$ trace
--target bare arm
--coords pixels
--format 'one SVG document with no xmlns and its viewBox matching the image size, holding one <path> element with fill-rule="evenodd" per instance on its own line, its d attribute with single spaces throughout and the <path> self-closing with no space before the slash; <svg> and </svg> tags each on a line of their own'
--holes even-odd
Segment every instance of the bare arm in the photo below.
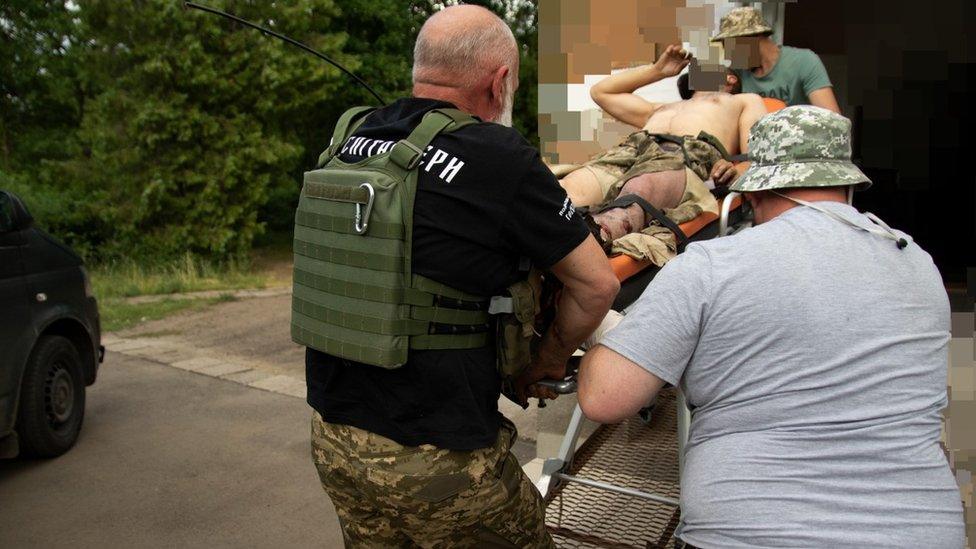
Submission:
<svg viewBox="0 0 976 549">
<path fill-rule="evenodd" d="M 591 235 L 565 257 L 550 268 L 564 286 L 557 304 L 556 315 L 551 326 L 543 337 L 537 354 L 527 372 L 520 377 L 516 384 L 519 400 L 524 404 L 526 395 L 555 398 L 555 394 L 538 386 L 528 387 L 541 379 L 561 379 L 565 374 L 566 363 L 579 346 L 598 326 L 607 313 L 619 289 L 619 282 L 613 272 L 605 254 Z"/>
<path fill-rule="evenodd" d="M 828 109 L 840 114 L 841 112 L 834 93 L 833 88 L 829 86 L 815 90 L 809 93 L 808 96 L 812 105 Z"/>
<path fill-rule="evenodd" d="M 603 110 L 622 122 L 626 123 L 639 128 L 644 126 L 658 106 L 636 95 L 632 92 L 643 86 L 664 78 L 653 66 L 649 65 L 612 75 L 602 80 L 592 87 L 590 91 L 591 97 Z"/>
<path fill-rule="evenodd" d="M 747 154 L 749 151 L 749 145 L 748 141 L 750 129 L 761 118 L 767 114 L 767 110 L 763 101 L 759 96 L 752 94 L 745 94 L 740 96 L 743 104 L 743 108 L 739 118 L 739 144 L 740 154 Z M 736 178 L 740 177 L 748 168 L 751 162 L 746 161 L 738 164 L 735 167 L 737 173 Z"/>
<path fill-rule="evenodd" d="M 642 128 L 659 105 L 646 100 L 632 93 L 637 89 L 667 77 L 677 75 L 690 61 L 690 55 L 678 45 L 670 45 L 656 63 L 612 75 L 602 80 L 592 87 L 590 93 L 592 98 L 603 110 L 622 122 Z"/>
<path fill-rule="evenodd" d="M 585 415 L 592 420 L 602 423 L 617 423 L 637 413 L 642 407 L 646 406 L 664 385 L 664 381 L 612 349 L 598 344 L 583 357 L 578 378 L 579 387 L 578 394 L 579 403 Z"/>
</svg>

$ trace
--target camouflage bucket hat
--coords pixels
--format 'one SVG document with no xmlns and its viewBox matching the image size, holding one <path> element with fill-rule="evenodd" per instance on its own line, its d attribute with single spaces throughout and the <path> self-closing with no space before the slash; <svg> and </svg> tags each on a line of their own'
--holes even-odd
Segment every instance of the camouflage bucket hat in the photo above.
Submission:
<svg viewBox="0 0 976 549">
<path fill-rule="evenodd" d="M 749 158 L 752 163 L 746 172 L 728 188 L 733 191 L 750 192 L 771 189 L 806 187 L 828 187 L 854 185 L 863 190 L 870 186 L 871 182 L 851 161 L 850 120 L 827 109 L 806 105 L 789 107 L 763 117 L 751 128 L 749 138 Z"/>
<path fill-rule="evenodd" d="M 760 35 L 772 33 L 773 30 L 766 22 L 759 11 L 751 7 L 740 7 L 732 10 L 720 20 L 720 24 L 719 33 L 711 38 L 712 42 L 718 41 L 728 38 Z"/>
</svg>

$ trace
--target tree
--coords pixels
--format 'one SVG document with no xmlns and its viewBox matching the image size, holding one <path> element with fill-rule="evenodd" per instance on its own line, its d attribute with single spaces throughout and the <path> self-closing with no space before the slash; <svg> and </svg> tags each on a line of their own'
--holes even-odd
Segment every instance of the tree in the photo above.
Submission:
<svg viewBox="0 0 976 549">
<path fill-rule="evenodd" d="M 304 152 L 297 132 L 301 120 L 318 111 L 344 83 L 337 69 L 293 50 L 279 41 L 263 39 L 252 30 L 206 14 L 185 11 L 171 0 L 89 0 L 81 3 L 80 16 L 88 45 L 86 67 L 94 79 L 106 83 L 83 116 L 80 137 L 87 154 L 64 165 L 65 173 L 90 190 L 104 190 L 117 232 L 114 240 L 128 251 L 147 257 L 168 257 L 188 251 L 217 258 L 242 256 L 262 229 L 257 212 L 276 188 L 294 189 L 294 172 Z M 304 0 L 290 3 L 228 2 L 225 8 L 245 18 L 271 26 L 355 67 L 356 59 L 343 55 L 344 34 L 319 31 L 338 13 L 331 0 Z"/>
<path fill-rule="evenodd" d="M 73 57 L 77 44 L 75 16 L 64 0 L 5 0 L 0 6 L 0 170 L 15 171 L 31 165 L 33 158 L 64 158 L 72 152 L 70 135 L 79 123 L 85 97 L 79 83 L 77 65 Z"/>
<path fill-rule="evenodd" d="M 309 169 L 328 143 L 335 120 L 344 110 L 359 104 L 375 104 L 375 99 L 339 70 L 284 43 L 227 20 L 181 7 L 175 0 L 9 0 L 0 6 L 0 183 L 25 195 L 40 223 L 90 257 L 133 256 L 144 259 L 164 259 L 187 252 L 214 258 L 243 256 L 263 229 L 290 230 L 303 171 Z M 210 4 L 305 42 L 360 75 L 387 100 L 409 95 L 412 48 L 423 21 L 445 4 L 426 0 L 295 0 L 288 1 L 212 0 Z M 535 139 L 535 3 L 522 0 L 488 0 L 482 3 L 507 20 L 522 45 L 521 80 L 514 115 L 516 125 L 529 139 Z"/>
</svg>

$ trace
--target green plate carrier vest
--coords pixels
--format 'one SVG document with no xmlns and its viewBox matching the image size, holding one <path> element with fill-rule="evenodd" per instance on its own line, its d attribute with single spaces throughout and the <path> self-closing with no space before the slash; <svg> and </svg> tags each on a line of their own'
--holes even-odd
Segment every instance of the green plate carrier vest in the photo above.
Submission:
<svg viewBox="0 0 976 549">
<path fill-rule="evenodd" d="M 468 294 L 413 273 L 411 265 L 413 211 L 419 164 L 428 145 L 438 134 L 453 131 L 477 121 L 473 117 L 456 109 L 438 109 L 428 112 L 411 134 L 388 150 L 352 164 L 339 160 L 338 151 L 373 109 L 361 106 L 344 113 L 337 123 L 330 147 L 320 156 L 317 169 L 305 173 L 295 220 L 294 247 L 294 276 L 291 333 L 293 341 L 334 356 L 386 368 L 397 368 L 406 362 L 409 349 L 467 349 L 487 346 L 495 330 L 489 316 L 489 297 Z"/>
</svg>

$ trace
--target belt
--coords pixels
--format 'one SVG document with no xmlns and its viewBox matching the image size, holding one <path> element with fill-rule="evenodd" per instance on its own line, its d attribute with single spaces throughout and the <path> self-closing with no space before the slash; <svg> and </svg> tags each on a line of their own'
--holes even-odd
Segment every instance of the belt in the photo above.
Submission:
<svg viewBox="0 0 976 549">
<path fill-rule="evenodd" d="M 696 136 L 678 136 L 670 134 L 652 133 L 648 132 L 648 134 L 654 141 L 660 145 L 667 143 L 672 143 L 680 147 L 685 154 L 687 164 L 687 154 L 684 150 L 685 139 L 689 137 L 706 143 L 715 149 L 723 159 L 728 159 L 729 155 L 720 141 L 716 138 L 706 132 L 702 131 Z M 671 152 L 678 149 L 667 149 L 662 146 L 661 149 Z"/>
</svg>

